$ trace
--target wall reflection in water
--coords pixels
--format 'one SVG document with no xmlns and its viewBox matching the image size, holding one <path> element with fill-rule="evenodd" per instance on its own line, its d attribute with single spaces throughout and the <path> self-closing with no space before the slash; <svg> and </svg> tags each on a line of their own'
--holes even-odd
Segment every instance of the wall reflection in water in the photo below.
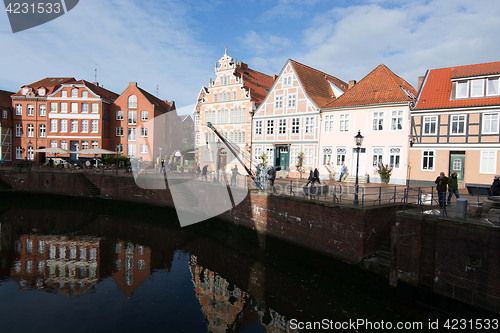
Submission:
<svg viewBox="0 0 500 333">
<path fill-rule="evenodd" d="M 238 275 L 243 271 L 227 273 L 227 265 L 220 266 L 224 250 L 206 240 L 200 241 L 198 235 L 186 230 L 172 228 L 109 216 L 100 216 L 86 212 L 79 212 L 43 210 L 10 209 L 4 209 L 0 219 L 0 280 L 15 282 L 20 290 L 26 293 L 40 291 L 77 298 L 87 294 L 97 294 L 98 285 L 111 278 L 126 300 L 131 301 L 142 292 L 139 288 L 144 282 L 153 280 L 154 272 L 162 272 L 168 276 L 177 253 L 189 254 L 183 265 L 191 273 L 191 287 L 187 287 L 186 298 L 196 296 L 205 324 L 204 332 L 238 332 L 246 328 L 256 332 L 296 332 L 289 328 L 288 319 L 266 306 L 259 283 L 264 283 L 264 268 L 254 260 L 244 257 L 239 263 L 249 269 L 242 275 Z M 215 259 L 214 266 L 233 277 L 222 276 L 209 267 L 211 259 Z M 243 281 L 246 291 L 228 280 Z M 177 306 L 184 306 L 184 299 L 176 299 Z M 198 255 L 204 256 L 205 267 L 199 262 Z M 219 254 L 219 261 L 211 256 L 206 253 Z M 163 310 L 158 308 L 158 316 L 162 315 Z M 256 298 L 248 291 L 256 293 Z M 0 296 L 3 287 L 0 283 Z M 163 286 L 158 284 L 159 291 Z"/>
</svg>

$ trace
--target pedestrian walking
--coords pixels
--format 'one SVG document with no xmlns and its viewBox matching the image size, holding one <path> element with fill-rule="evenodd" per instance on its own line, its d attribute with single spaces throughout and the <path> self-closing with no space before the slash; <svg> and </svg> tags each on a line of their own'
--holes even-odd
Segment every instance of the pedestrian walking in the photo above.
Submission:
<svg viewBox="0 0 500 333">
<path fill-rule="evenodd" d="M 205 165 L 202 170 L 202 182 L 205 177 L 206 182 L 207 181 L 208 183 L 207 172 L 207 167 L 208 169 L 207 165 Z"/>
<path fill-rule="evenodd" d="M 316 167 L 313 174 L 313 185 L 316 180 L 319 183 L 317 184 L 321 184 L 319 176 L 319 171 Z"/>
<path fill-rule="evenodd" d="M 451 199 L 454 193 L 457 199 L 460 198 L 458 188 L 458 182 L 457 173 L 455 172 L 453 172 L 450 177 L 448 183 L 448 192 L 449 194 L 447 200 L 447 205 L 451 205 Z"/>
<path fill-rule="evenodd" d="M 312 169 L 311 167 L 309 175 L 308 180 L 305 186 L 307 187 L 309 184 L 314 182 L 314 174 Z"/>
<path fill-rule="evenodd" d="M 236 164 L 235 166 L 232 170 L 231 168 L 232 173 L 231 178 L 231 185 L 235 185 L 236 187 L 237 180 L 237 176 L 241 174 L 239 172 Z"/>
<path fill-rule="evenodd" d="M 273 189 L 275 180 L 276 176 L 276 172 L 272 165 L 268 171 L 268 180 L 271 181 L 271 186 Z"/>
<path fill-rule="evenodd" d="M 438 193 L 438 197 L 440 208 L 446 208 L 446 197 L 447 185 L 449 181 L 448 177 L 445 176 L 444 172 L 440 172 L 440 176 L 437 177 L 435 181 Z"/>
</svg>

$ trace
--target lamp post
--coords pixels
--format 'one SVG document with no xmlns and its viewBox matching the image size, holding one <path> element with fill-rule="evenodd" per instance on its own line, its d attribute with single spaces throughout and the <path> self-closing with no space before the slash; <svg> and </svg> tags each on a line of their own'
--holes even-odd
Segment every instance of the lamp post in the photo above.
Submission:
<svg viewBox="0 0 500 333">
<path fill-rule="evenodd" d="M 356 148 L 357 156 L 356 172 L 355 189 L 354 200 L 353 205 L 359 205 L 358 194 L 359 187 L 358 182 L 359 160 L 359 155 L 362 143 L 364 138 L 361 134 L 359 130 L 358 129 L 358 134 L 354 137 L 355 139 Z"/>
</svg>

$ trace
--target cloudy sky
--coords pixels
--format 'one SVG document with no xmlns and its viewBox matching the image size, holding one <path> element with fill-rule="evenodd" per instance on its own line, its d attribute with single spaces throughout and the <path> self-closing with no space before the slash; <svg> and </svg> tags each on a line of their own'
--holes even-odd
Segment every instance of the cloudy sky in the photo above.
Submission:
<svg viewBox="0 0 500 333">
<path fill-rule="evenodd" d="M 416 87 L 417 78 L 428 69 L 494 61 L 500 61 L 500 23 L 500 0 L 424 0 L 420 1 L 400 0 L 234 0 L 230 1 L 174 0 L 80 0 L 79 4 L 67 14 L 40 26 L 13 34 L 6 13 L 0 21 L 0 89 L 18 91 L 21 86 L 46 77 L 62 76 L 93 81 L 97 63 L 97 81 L 106 88 L 120 94 L 132 80 L 138 83 L 140 87 L 166 100 L 175 100 L 182 113 L 190 112 L 200 90 L 213 77 L 214 64 L 223 54 L 226 45 L 230 56 L 246 63 L 252 68 L 267 74 L 278 74 L 288 57 L 344 80 L 359 80 L 381 63 Z"/>
</svg>

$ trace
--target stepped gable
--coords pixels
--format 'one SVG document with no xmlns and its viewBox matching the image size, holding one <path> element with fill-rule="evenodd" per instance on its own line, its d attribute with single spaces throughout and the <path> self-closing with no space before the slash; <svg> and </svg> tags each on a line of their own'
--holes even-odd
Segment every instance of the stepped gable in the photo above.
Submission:
<svg viewBox="0 0 500 333">
<path fill-rule="evenodd" d="M 500 96 L 487 96 L 476 98 L 451 99 L 452 91 L 452 79 L 464 78 L 485 75 L 500 74 L 500 62 L 487 63 L 436 69 L 429 70 L 427 74 L 418 98 L 417 104 L 414 110 L 420 110 L 465 107 L 483 106 L 496 105 L 500 105 Z"/>
<path fill-rule="evenodd" d="M 290 59 L 290 61 L 304 89 L 307 94 L 320 109 L 335 99 L 334 94 L 330 85 L 330 82 L 336 86 L 336 87 L 345 92 L 348 88 L 348 84 L 337 78 L 325 73 Z"/>
<path fill-rule="evenodd" d="M 239 77 L 243 77 L 243 85 L 246 90 L 250 92 L 250 96 L 255 103 L 255 106 L 258 107 L 264 100 L 275 81 L 274 77 L 262 73 L 249 68 L 245 63 L 240 62 L 237 65 L 234 75 Z"/>
<path fill-rule="evenodd" d="M 46 91 L 44 96 L 48 96 L 58 89 L 60 85 L 70 82 L 74 82 L 76 78 L 70 77 L 65 77 L 59 78 L 50 77 L 43 79 L 27 85 L 21 87 L 29 87 L 34 89 L 34 94 L 38 97 L 38 89 L 44 87 Z M 15 96 L 26 97 L 22 93 L 22 89 L 16 93 L 11 96 Z"/>
<path fill-rule="evenodd" d="M 137 87 L 137 88 L 151 104 L 155 105 L 155 109 L 158 109 L 160 112 L 165 113 L 175 109 L 175 103 L 174 101 L 170 102 L 164 101 L 156 97 L 143 89 L 139 87 Z"/>
<path fill-rule="evenodd" d="M 388 68 L 384 64 L 380 64 L 359 82 L 353 86 L 342 95 L 338 97 L 335 101 L 329 103 L 325 108 L 333 108 L 355 106 L 369 105 L 386 104 L 404 102 L 410 102 L 415 100 L 417 92 L 409 83 L 395 74 Z"/>
</svg>

